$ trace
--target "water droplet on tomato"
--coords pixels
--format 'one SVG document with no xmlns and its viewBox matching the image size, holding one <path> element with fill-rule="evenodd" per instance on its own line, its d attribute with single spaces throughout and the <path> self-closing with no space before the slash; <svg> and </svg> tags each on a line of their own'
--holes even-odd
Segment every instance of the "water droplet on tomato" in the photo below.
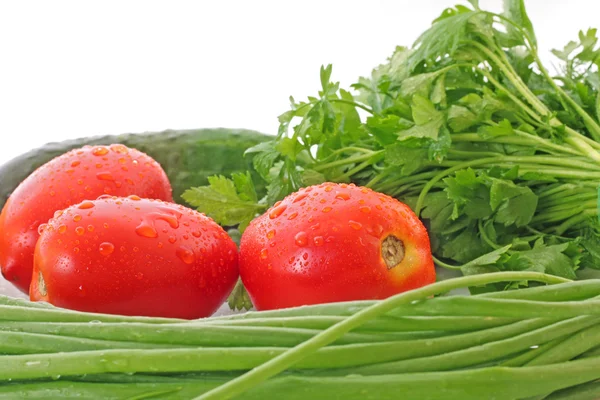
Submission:
<svg viewBox="0 0 600 400">
<path fill-rule="evenodd" d="M 168 240 L 170 244 L 171 243 L 172 244 L 176 242 L 176 240 L 177 240 L 175 236 L 169 236 Z"/>
<path fill-rule="evenodd" d="M 305 260 L 307 260 L 309 256 L 308 257 L 308 253 L 304 252 L 306 253 L 303 253 L 302 258 Z"/>
<path fill-rule="evenodd" d="M 76 253 L 77 253 L 81 250 L 77 247 L 75 247 L 74 249 L 73 247 L 73 252 Z"/>
<path fill-rule="evenodd" d="M 270 230 L 269 232 L 268 230 L 267 237 L 269 239 L 271 239 L 275 237 L 276 231 L 274 230 Z"/>
<path fill-rule="evenodd" d="M 81 163 L 81 161 L 77 160 L 73 161 L 70 165 L 72 167 L 76 167 L 80 165 Z"/>
<path fill-rule="evenodd" d="M 381 204 L 380 206 L 379 204 L 375 206 L 377 210 L 382 210 Z"/>
<path fill-rule="evenodd" d="M 146 221 L 142 221 L 135 229 L 136 234 L 143 237 L 150 238 L 154 238 L 158 237 L 158 234 L 156 230 L 153 226 L 148 224 Z"/>
<path fill-rule="evenodd" d="M 324 238 L 321 236 L 315 236 L 313 239 L 315 246 L 322 246 L 324 243 Z"/>
<path fill-rule="evenodd" d="M 112 243 L 108 242 L 104 242 L 99 245 L 99 251 L 102 255 L 107 256 L 113 253 L 114 251 L 114 246 Z"/>
<path fill-rule="evenodd" d="M 85 233 L 85 229 L 81 226 L 79 226 L 75 228 L 75 230 L 76 234 L 81 236 L 82 235 Z"/>
<path fill-rule="evenodd" d="M 134 252 L 139 252 L 139 248 L 136 246 L 134 246 L 133 249 Z"/>
<path fill-rule="evenodd" d="M 49 192 L 50 196 L 55 196 L 55 194 L 56 194 L 54 190 L 52 190 Z"/>
<path fill-rule="evenodd" d="M 94 203 L 90 201 L 85 201 L 80 204 L 79 204 L 77 208 L 82 209 L 89 209 L 94 207 Z"/>
<path fill-rule="evenodd" d="M 176 251 L 176 253 L 177 257 L 181 259 L 184 263 L 188 264 L 192 264 L 195 260 L 195 256 L 192 250 L 184 246 L 179 246 Z"/>
<path fill-rule="evenodd" d="M 322 198 L 318 201 L 322 204 L 326 203 L 326 199 Z"/>
<path fill-rule="evenodd" d="M 268 250 L 266 248 L 262 248 L 264 249 L 261 249 L 260 254 L 260 258 L 262 259 L 266 259 L 268 256 Z"/>
<path fill-rule="evenodd" d="M 67 230 L 67 226 L 61 224 L 58 228 L 58 232 L 62 234 L 64 234 Z"/>
<path fill-rule="evenodd" d="M 110 146 L 110 149 L 117 153 L 122 154 L 127 154 L 128 152 L 128 151 L 127 147 L 121 144 L 114 144 Z"/>
<path fill-rule="evenodd" d="M 333 242 L 335 238 L 333 236 L 329 236 L 324 240 L 328 243 L 329 243 Z"/>
<path fill-rule="evenodd" d="M 316 230 L 320 228 L 320 224 L 318 223 L 310 227 L 311 230 Z"/>
<path fill-rule="evenodd" d="M 82 216 L 78 214 L 75 214 L 73 217 L 73 221 L 77 222 L 81 220 L 82 218 Z"/>
<path fill-rule="evenodd" d="M 63 211 L 61 210 L 57 210 L 56 212 L 55 210 L 55 214 L 54 212 L 53 218 L 59 218 L 63 213 Z"/>
<path fill-rule="evenodd" d="M 94 227 L 93 225 L 89 225 L 88 224 L 87 229 L 89 232 L 93 232 L 95 228 Z"/>
<path fill-rule="evenodd" d="M 107 223 L 103 223 L 103 227 L 106 229 L 110 228 L 109 227 L 109 224 Z"/>
<path fill-rule="evenodd" d="M 293 203 L 297 203 L 297 202 L 301 201 L 307 197 L 307 195 L 306 193 L 302 193 L 298 195 L 293 201 Z"/>
<path fill-rule="evenodd" d="M 92 154 L 96 156 L 103 156 L 109 153 L 109 151 L 106 147 L 102 146 L 97 146 L 92 150 Z"/>
<path fill-rule="evenodd" d="M 326 191 L 324 192 L 331 192 L 333 190 L 333 186 L 326 186 L 324 190 Z"/>
<path fill-rule="evenodd" d="M 278 217 L 286 210 L 287 206 L 285 205 L 280 205 L 278 206 L 273 208 L 269 213 L 269 217 L 270 219 L 274 219 Z"/>
<path fill-rule="evenodd" d="M 349 220 L 348 224 L 352 229 L 356 230 L 360 230 L 362 228 L 362 224 L 358 222 L 351 220 Z"/>
<path fill-rule="evenodd" d="M 295 244 L 298 246 L 303 247 L 307 245 L 308 243 L 308 237 L 306 233 L 302 231 L 296 234 L 294 238 L 295 240 Z"/>
<path fill-rule="evenodd" d="M 296 212 L 294 212 L 290 214 L 287 219 L 289 220 L 293 220 L 297 217 L 298 213 Z"/>
<path fill-rule="evenodd" d="M 142 272 L 139 272 L 135 274 L 136 279 L 141 280 L 142 280 L 144 276 Z"/>
<path fill-rule="evenodd" d="M 332 209 L 332 208 L 328 206 L 326 207 L 325 207 L 321 210 L 323 213 L 327 213 L 331 211 Z"/>
<path fill-rule="evenodd" d="M 337 199 L 344 200 L 348 200 L 350 199 L 350 195 L 348 193 L 342 192 L 337 192 L 335 198 Z"/>
<path fill-rule="evenodd" d="M 44 224 L 39 225 L 38 228 L 38 234 L 42 235 L 41 234 L 43 233 L 47 226 L 48 225 L 44 223 Z"/>
<path fill-rule="evenodd" d="M 96 178 L 100 180 L 110 181 L 114 181 L 114 177 L 113 177 L 112 173 L 105 171 L 104 172 L 100 172 L 96 174 Z"/>
<path fill-rule="evenodd" d="M 359 207 L 359 210 L 363 213 L 367 214 L 371 212 L 371 207 L 367 206 L 363 206 Z"/>
<path fill-rule="evenodd" d="M 129 195 L 127 198 L 131 200 L 138 201 L 142 200 L 141 199 L 139 196 L 135 195 Z"/>
<path fill-rule="evenodd" d="M 192 236 L 193 236 L 197 238 L 201 237 L 201 232 L 199 231 L 192 231 Z"/>
</svg>

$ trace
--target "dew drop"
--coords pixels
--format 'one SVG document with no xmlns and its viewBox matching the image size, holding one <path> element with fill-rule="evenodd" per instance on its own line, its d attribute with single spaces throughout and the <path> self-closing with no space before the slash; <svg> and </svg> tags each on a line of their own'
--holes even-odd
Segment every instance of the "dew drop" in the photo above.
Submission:
<svg viewBox="0 0 600 400">
<path fill-rule="evenodd" d="M 309 259 L 308 258 L 308 253 L 304 252 L 306 253 L 303 253 L 302 258 L 305 260 Z"/>
<path fill-rule="evenodd" d="M 305 246 L 308 244 L 308 237 L 306 233 L 302 231 L 296 234 L 294 238 L 295 240 L 295 244 L 300 247 L 304 247 Z"/>
<path fill-rule="evenodd" d="M 79 210 L 80 209 L 89 209 L 94 207 L 94 203 L 90 201 L 85 201 L 78 205 Z"/>
<path fill-rule="evenodd" d="M 93 232 L 95 228 L 94 227 L 93 225 L 89 225 L 88 224 L 87 229 L 89 232 Z"/>
<path fill-rule="evenodd" d="M 127 198 L 131 200 L 138 201 L 142 199 L 139 196 L 135 195 L 129 195 Z"/>
<path fill-rule="evenodd" d="M 75 228 L 75 230 L 76 234 L 80 236 L 84 234 L 85 233 L 85 229 L 81 226 L 79 226 Z"/>
<path fill-rule="evenodd" d="M 158 234 L 156 230 L 152 225 L 147 223 L 147 221 L 143 220 L 135 229 L 135 231 L 137 235 L 148 238 L 154 238 L 158 237 Z"/>
<path fill-rule="evenodd" d="M 266 259 L 268 256 L 268 250 L 266 248 L 262 248 L 264 249 L 261 249 L 260 254 L 260 258 L 262 259 Z"/>
<path fill-rule="evenodd" d="M 77 247 L 75 247 L 74 249 L 73 247 L 73 252 L 76 253 L 77 253 L 81 250 Z"/>
<path fill-rule="evenodd" d="M 321 236 L 315 236 L 313 239 L 315 246 L 322 246 L 324 243 L 324 238 Z"/>
<path fill-rule="evenodd" d="M 326 191 L 324 192 L 331 192 L 333 190 L 333 186 L 326 186 L 324 190 Z"/>
<path fill-rule="evenodd" d="M 133 249 L 134 252 L 139 252 L 139 248 L 136 246 L 134 246 Z"/>
<path fill-rule="evenodd" d="M 199 231 L 193 231 L 191 232 L 192 236 L 193 236 L 197 238 L 201 237 L 201 232 Z"/>
<path fill-rule="evenodd" d="M 39 224 L 38 230 L 38 234 L 42 235 L 41 234 L 43 233 L 47 226 L 47 224 L 41 224 L 40 226 Z"/>
<path fill-rule="evenodd" d="M 82 218 L 82 216 L 78 214 L 75 214 L 73 217 L 73 221 L 75 222 L 79 222 Z"/>
<path fill-rule="evenodd" d="M 376 209 L 378 210 L 382 210 L 382 209 L 381 205 L 377 204 L 379 205 L 376 205 Z"/>
<path fill-rule="evenodd" d="M 106 229 L 110 228 L 109 227 L 109 224 L 107 223 L 103 223 L 103 227 Z"/>
<path fill-rule="evenodd" d="M 58 228 L 58 232 L 62 234 L 64 234 L 67 230 L 67 226 L 65 225 L 60 225 Z"/>
<path fill-rule="evenodd" d="M 325 213 L 327 213 L 331 211 L 332 209 L 331 207 L 327 206 L 328 207 L 324 207 L 321 211 Z"/>
<path fill-rule="evenodd" d="M 293 201 L 293 203 L 296 203 L 303 200 L 304 199 L 308 196 L 306 193 L 302 193 L 298 195 Z"/>
<path fill-rule="evenodd" d="M 127 154 L 128 152 L 128 151 L 127 147 L 121 144 L 114 144 L 110 146 L 110 149 L 117 153 L 122 154 Z"/>
<path fill-rule="evenodd" d="M 187 264 L 193 264 L 195 260 L 195 256 L 192 250 L 184 246 L 179 246 L 176 251 L 176 253 L 177 257 Z"/>
<path fill-rule="evenodd" d="M 285 205 L 281 205 L 274 207 L 269 213 L 269 217 L 270 219 L 274 219 L 278 217 L 286 210 L 287 206 Z"/>
<path fill-rule="evenodd" d="M 108 242 L 104 242 L 99 245 L 99 251 L 102 255 L 107 256 L 113 253 L 114 251 L 114 246 L 112 243 Z"/>
<path fill-rule="evenodd" d="M 342 192 L 337 192 L 335 198 L 337 199 L 344 200 L 348 200 L 350 199 L 350 195 L 348 193 Z"/>
<path fill-rule="evenodd" d="M 269 239 L 271 239 L 275 237 L 276 231 L 274 230 L 270 230 L 269 232 L 268 230 L 267 237 Z"/>
<path fill-rule="evenodd" d="M 109 151 L 106 147 L 102 146 L 97 146 L 92 150 L 92 154 L 96 156 L 103 156 L 109 153 Z"/>
<path fill-rule="evenodd" d="M 361 224 L 358 222 L 351 220 L 348 223 L 348 224 L 352 229 L 356 230 L 360 230 L 362 228 L 362 224 Z"/>
<path fill-rule="evenodd" d="M 297 217 L 298 213 L 296 212 L 294 212 L 290 214 L 287 219 L 289 220 L 293 220 Z"/>
<path fill-rule="evenodd" d="M 100 172 L 96 174 L 96 178 L 100 180 L 109 181 L 113 181 L 115 180 L 111 172 Z"/>
<path fill-rule="evenodd" d="M 318 201 L 322 204 L 326 203 L 326 199 L 323 198 Z"/>
<path fill-rule="evenodd" d="M 332 236 L 328 236 L 325 240 L 325 242 L 329 243 L 333 242 L 335 238 Z"/>
<path fill-rule="evenodd" d="M 54 190 L 52 190 L 49 192 L 50 196 L 55 196 L 55 194 L 56 194 Z"/>
<path fill-rule="evenodd" d="M 81 161 L 77 160 L 73 161 L 70 165 L 72 166 L 70 167 L 76 167 L 80 165 L 81 163 Z"/>
<path fill-rule="evenodd" d="M 311 230 L 316 230 L 320 228 L 320 224 L 318 223 L 310 227 Z"/>
<path fill-rule="evenodd" d="M 172 244 L 176 242 L 176 240 L 177 240 L 175 236 L 169 236 L 168 240 L 170 244 L 171 243 Z"/>
<path fill-rule="evenodd" d="M 59 218 L 63 213 L 63 211 L 62 210 L 58 210 L 54 213 L 53 218 Z"/>
</svg>

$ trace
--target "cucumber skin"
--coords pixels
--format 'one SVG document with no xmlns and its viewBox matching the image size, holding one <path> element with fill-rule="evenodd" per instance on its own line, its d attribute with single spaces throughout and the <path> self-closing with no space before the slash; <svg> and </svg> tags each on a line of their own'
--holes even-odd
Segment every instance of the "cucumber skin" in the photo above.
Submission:
<svg viewBox="0 0 600 400">
<path fill-rule="evenodd" d="M 159 162 L 167 174 L 172 185 L 174 202 L 185 204 L 180 194 L 191 187 L 206 185 L 208 176 L 220 174 L 227 176 L 234 172 L 253 171 L 250 156 L 244 157 L 244 150 L 274 137 L 254 131 L 241 129 L 216 128 L 214 129 L 168 130 L 157 132 L 134 133 L 115 135 L 96 136 L 50 143 L 21 155 L 0 166 L 0 210 L 12 191 L 37 168 L 52 159 L 72 149 L 90 145 L 106 145 L 118 143 L 137 149 L 147 154 Z M 253 172 L 259 195 L 264 192 L 263 181 Z"/>
</svg>

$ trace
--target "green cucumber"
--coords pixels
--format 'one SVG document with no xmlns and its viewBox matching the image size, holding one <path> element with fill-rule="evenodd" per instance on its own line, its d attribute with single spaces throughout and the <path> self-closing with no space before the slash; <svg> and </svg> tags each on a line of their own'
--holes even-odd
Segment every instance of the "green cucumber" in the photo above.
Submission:
<svg viewBox="0 0 600 400">
<path fill-rule="evenodd" d="M 139 150 L 149 155 L 159 162 L 169 177 L 173 190 L 173 197 L 176 202 L 184 204 L 180 194 L 190 187 L 206 185 L 208 176 L 219 174 L 228 176 L 233 172 L 251 170 L 251 159 L 243 155 L 246 149 L 261 142 L 268 140 L 271 136 L 254 131 L 239 129 L 218 128 L 218 129 L 172 130 L 135 134 L 126 134 L 88 137 L 47 144 L 23 154 L 0 166 L 0 210 L 12 191 L 29 175 L 37 168 L 53 158 L 73 149 L 88 145 L 120 143 Z M 258 192 L 262 192 L 263 187 L 257 187 Z M 256 183 L 262 182 L 259 178 Z"/>
</svg>

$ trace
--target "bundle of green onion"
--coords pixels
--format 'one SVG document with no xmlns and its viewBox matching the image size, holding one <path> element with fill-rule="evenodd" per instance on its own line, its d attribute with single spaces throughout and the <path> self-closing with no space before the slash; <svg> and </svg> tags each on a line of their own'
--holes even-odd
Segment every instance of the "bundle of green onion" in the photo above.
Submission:
<svg viewBox="0 0 600 400">
<path fill-rule="evenodd" d="M 380 301 L 364 301 L 326 304 L 189 321 L 82 313 L 0 296 L 0 399 L 30 398 L 177 399 L 397 399 L 600 399 L 600 279 L 570 282 L 558 277 L 532 272 L 503 272 L 450 279 Z M 522 289 L 468 296 L 444 295 L 455 289 L 512 281 L 537 281 L 547 284 Z"/>
</svg>

